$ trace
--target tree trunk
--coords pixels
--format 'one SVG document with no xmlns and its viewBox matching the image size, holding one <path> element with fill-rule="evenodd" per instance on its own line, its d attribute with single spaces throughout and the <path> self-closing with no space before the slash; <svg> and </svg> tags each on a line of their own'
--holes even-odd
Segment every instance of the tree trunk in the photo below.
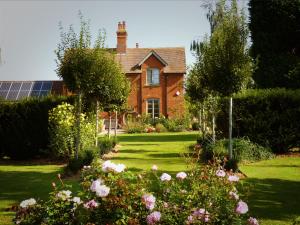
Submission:
<svg viewBox="0 0 300 225">
<path fill-rule="evenodd" d="M 215 133 L 215 115 L 213 112 L 212 119 L 212 140 L 215 145 L 216 136 Z"/>
<path fill-rule="evenodd" d="M 95 133 L 95 145 L 97 148 L 98 144 L 98 137 L 99 123 L 99 103 L 100 102 L 96 101 L 96 126 L 95 130 L 96 128 Z"/>
<path fill-rule="evenodd" d="M 117 130 L 118 122 L 117 111 L 115 111 L 115 126 L 114 135 L 116 138 L 117 134 Z"/>
<path fill-rule="evenodd" d="M 109 123 L 108 132 L 108 136 L 110 139 L 111 127 L 111 113 L 109 113 Z"/>
<path fill-rule="evenodd" d="M 82 98 L 82 94 L 79 90 L 77 98 L 76 113 L 76 132 L 75 149 L 75 156 L 77 160 L 78 158 L 78 153 L 80 150 L 80 146 L 81 142 L 80 137 L 80 124 L 81 110 Z"/>
<path fill-rule="evenodd" d="M 199 134 L 201 131 L 202 123 L 201 112 L 201 108 L 198 113 L 199 115 L 198 114 L 199 118 Z"/>
<path fill-rule="evenodd" d="M 229 159 L 232 159 L 232 114 L 233 102 L 232 97 L 230 97 L 229 112 Z"/>
<path fill-rule="evenodd" d="M 205 118 L 206 120 L 204 110 L 204 106 L 202 106 L 202 133 L 204 138 L 206 134 L 206 129 Z"/>
</svg>

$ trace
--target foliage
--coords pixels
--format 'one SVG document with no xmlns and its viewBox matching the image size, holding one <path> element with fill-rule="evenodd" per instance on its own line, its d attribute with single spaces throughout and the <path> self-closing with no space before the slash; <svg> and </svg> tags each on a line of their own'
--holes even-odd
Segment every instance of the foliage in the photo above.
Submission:
<svg viewBox="0 0 300 225">
<path fill-rule="evenodd" d="M 159 123 L 158 122 L 155 126 L 155 131 L 159 133 L 163 132 L 167 132 L 167 130 L 163 124 Z"/>
<path fill-rule="evenodd" d="M 48 96 L 43 98 L 36 98 L 26 99 L 16 102 L 0 102 L 0 138 L 1 142 L 0 149 L 0 156 L 7 156 L 13 159 L 25 159 L 37 157 L 39 156 L 52 157 L 52 151 L 48 148 L 50 139 L 48 131 L 48 111 L 55 107 L 63 101 L 69 102 L 73 102 L 73 97 L 52 96 Z"/>
<path fill-rule="evenodd" d="M 80 170 L 86 165 L 90 165 L 95 158 L 99 156 L 99 151 L 95 150 L 97 149 L 90 148 L 86 148 L 88 149 L 81 150 L 78 155 L 78 159 L 77 159 L 73 156 L 69 159 L 68 164 L 65 169 L 65 173 L 67 174 L 72 173 L 70 174 L 75 174 Z"/>
<path fill-rule="evenodd" d="M 49 123 L 50 143 L 49 147 L 53 152 L 53 156 L 57 158 L 68 159 L 74 157 L 75 149 L 75 137 L 76 135 L 74 123 L 75 121 L 75 113 L 74 106 L 67 103 L 63 103 L 52 109 L 49 113 Z M 82 149 L 93 146 L 94 142 L 94 125 L 91 119 L 89 119 L 86 115 L 82 113 L 81 116 L 81 122 L 80 124 L 82 132 L 81 133 L 81 143 Z"/>
<path fill-rule="evenodd" d="M 263 146 L 270 147 L 275 152 L 287 152 L 291 148 L 300 146 L 300 128 L 299 123 L 295 122 L 300 118 L 300 90 L 271 89 L 260 89 L 255 90 L 249 90 L 234 96 L 234 111 L 233 109 L 234 120 L 233 124 L 234 130 L 233 137 L 243 137 L 247 136 L 250 140 Z M 227 100 L 223 98 L 217 121 L 217 126 L 225 136 L 228 130 L 226 120 L 226 116 L 228 112 Z"/>
<path fill-rule="evenodd" d="M 103 155 L 108 153 L 112 151 L 115 146 L 117 145 L 118 141 L 117 137 L 108 138 L 110 137 L 107 136 L 105 136 L 101 138 L 100 137 L 99 142 L 100 154 Z"/>
<path fill-rule="evenodd" d="M 237 162 L 235 163 L 253 162 L 257 161 L 270 159 L 274 157 L 274 156 L 270 149 L 266 148 L 254 143 L 247 139 L 243 138 L 238 139 L 234 137 L 233 142 L 233 159 Z M 227 152 L 229 142 L 228 139 L 222 139 L 215 142 L 215 144 L 211 143 L 202 146 L 202 150 L 201 155 L 202 160 L 206 162 L 215 158 L 221 159 L 228 158 L 228 150 Z"/>
<path fill-rule="evenodd" d="M 266 1 L 254 0 L 250 0 L 249 3 L 250 21 L 249 26 L 251 33 L 252 42 L 251 53 L 254 59 L 256 59 L 258 67 L 253 76 L 257 86 L 261 88 L 272 88 L 277 87 L 296 88 L 300 88 L 300 71 L 295 68 L 300 65 L 300 46 L 299 42 L 300 38 L 300 4 L 299 0 L 270 0 Z"/>
<path fill-rule="evenodd" d="M 133 173 L 129 171 L 124 171 L 124 165 L 108 162 L 95 162 L 92 167 L 86 167 L 82 172 L 82 190 L 79 197 L 75 195 L 64 186 L 61 188 L 55 188 L 47 202 L 38 202 L 21 209 L 26 212 L 21 215 L 18 210 L 16 220 L 21 224 L 29 224 L 28 221 L 31 217 L 30 211 L 35 210 L 42 212 L 40 220 L 48 224 L 153 224 L 204 224 L 245 224 L 248 218 L 248 207 L 246 203 L 240 199 L 245 197 L 242 193 L 241 184 L 237 182 L 239 178 L 233 174 L 227 174 L 216 165 L 202 167 L 192 164 L 193 168 L 191 173 L 179 172 L 175 178 L 166 173 L 161 174 L 156 171 L 157 167 L 153 167 L 153 172 L 143 172 L 137 176 Z"/>
<path fill-rule="evenodd" d="M 298 218 L 295 218 L 292 225 L 300 225 L 300 217 L 296 217 Z"/>
</svg>

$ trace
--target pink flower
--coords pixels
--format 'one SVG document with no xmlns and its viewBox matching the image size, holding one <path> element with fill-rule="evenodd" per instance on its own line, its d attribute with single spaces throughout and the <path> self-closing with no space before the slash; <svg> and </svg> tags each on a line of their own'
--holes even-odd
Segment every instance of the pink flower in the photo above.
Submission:
<svg viewBox="0 0 300 225">
<path fill-rule="evenodd" d="M 163 173 L 160 178 L 162 182 L 163 181 L 170 181 L 171 180 L 171 176 L 169 174 L 165 173 Z"/>
<path fill-rule="evenodd" d="M 236 192 L 230 191 L 229 194 L 232 199 L 238 200 L 239 198 L 239 196 Z"/>
<path fill-rule="evenodd" d="M 181 180 L 185 179 L 187 176 L 188 175 L 184 172 L 179 172 L 178 174 L 177 172 L 176 178 L 180 179 Z"/>
<path fill-rule="evenodd" d="M 84 207 L 88 209 L 93 208 L 94 208 L 98 207 L 98 203 L 94 200 L 91 200 L 87 202 L 84 204 Z"/>
<path fill-rule="evenodd" d="M 144 194 L 142 197 L 142 201 L 146 206 L 147 209 L 152 210 L 153 210 L 154 206 L 155 208 L 155 204 L 156 198 L 151 194 Z"/>
<path fill-rule="evenodd" d="M 199 208 L 201 209 L 194 211 L 192 215 L 193 217 L 201 220 L 205 222 L 208 222 L 209 220 L 209 215 L 208 211 L 203 208 Z"/>
<path fill-rule="evenodd" d="M 90 190 L 94 192 L 96 192 L 96 191 L 99 187 L 102 183 L 103 185 L 103 179 L 102 181 L 99 177 L 99 179 L 93 181 L 91 187 L 90 185 Z"/>
<path fill-rule="evenodd" d="M 231 175 L 228 177 L 228 181 L 233 182 L 238 182 L 239 181 L 239 177 L 236 175 Z"/>
<path fill-rule="evenodd" d="M 257 219 L 252 217 L 250 217 L 247 221 L 249 225 L 259 225 L 259 223 Z"/>
<path fill-rule="evenodd" d="M 163 202 L 163 204 L 164 208 L 168 208 L 169 206 L 170 205 L 166 202 Z"/>
<path fill-rule="evenodd" d="M 235 212 L 236 210 L 236 213 L 240 214 L 244 214 L 248 212 L 248 205 L 244 202 L 241 200 L 238 202 Z"/>
<path fill-rule="evenodd" d="M 119 173 L 125 171 L 123 170 L 127 167 L 123 164 L 116 164 L 112 162 L 109 160 L 107 161 L 106 161 L 102 164 L 102 168 L 103 172 L 110 172 L 110 171 Z"/>
<path fill-rule="evenodd" d="M 151 169 L 154 171 L 157 171 L 158 170 L 158 166 L 157 165 L 153 165 Z"/>
<path fill-rule="evenodd" d="M 221 177 L 225 177 L 226 175 L 225 171 L 220 169 L 216 171 L 216 176 Z"/>
<path fill-rule="evenodd" d="M 161 213 L 157 211 L 155 211 L 153 212 L 147 216 L 146 220 L 147 222 L 147 224 L 151 225 L 155 224 L 155 223 L 160 221 L 161 215 Z"/>
<path fill-rule="evenodd" d="M 188 224 L 192 224 L 194 222 L 194 218 L 191 214 L 190 216 L 188 216 L 186 223 Z"/>
</svg>

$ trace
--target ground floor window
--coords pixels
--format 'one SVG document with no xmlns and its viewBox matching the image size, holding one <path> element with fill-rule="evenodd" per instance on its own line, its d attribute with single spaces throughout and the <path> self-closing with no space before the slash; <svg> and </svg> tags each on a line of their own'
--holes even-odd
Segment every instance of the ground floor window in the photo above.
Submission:
<svg viewBox="0 0 300 225">
<path fill-rule="evenodd" d="M 150 115 L 153 120 L 155 117 L 159 117 L 159 99 L 148 99 L 147 102 L 147 111 L 148 115 Z"/>
</svg>

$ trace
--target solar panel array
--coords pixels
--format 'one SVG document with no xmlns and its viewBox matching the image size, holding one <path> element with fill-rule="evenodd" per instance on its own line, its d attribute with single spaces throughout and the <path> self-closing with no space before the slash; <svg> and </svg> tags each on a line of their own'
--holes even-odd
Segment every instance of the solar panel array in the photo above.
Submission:
<svg viewBox="0 0 300 225">
<path fill-rule="evenodd" d="M 40 97 L 45 96 L 51 93 L 51 91 L 53 83 L 52 81 L 0 81 L 0 99 L 11 100 L 19 100 L 23 98 L 30 97 Z"/>
</svg>

